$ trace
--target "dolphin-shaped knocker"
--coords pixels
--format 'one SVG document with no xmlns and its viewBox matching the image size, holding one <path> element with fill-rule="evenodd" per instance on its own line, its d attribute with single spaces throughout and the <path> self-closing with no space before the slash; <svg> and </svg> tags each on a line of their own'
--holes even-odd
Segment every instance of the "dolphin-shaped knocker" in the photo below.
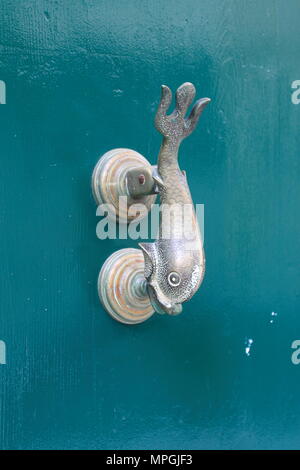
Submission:
<svg viewBox="0 0 300 470">
<path fill-rule="evenodd" d="M 162 134 L 163 138 L 158 158 L 157 170 L 154 170 L 153 175 L 160 198 L 161 206 L 158 239 L 153 243 L 139 243 L 144 255 L 145 267 L 144 275 L 146 279 L 148 292 L 153 308 L 159 313 L 177 314 L 181 312 L 183 303 L 192 297 L 199 287 L 203 279 L 205 268 L 205 259 L 202 241 L 190 192 L 185 173 L 180 170 L 178 163 L 178 152 L 181 142 L 192 133 L 205 106 L 210 102 L 210 98 L 202 98 L 196 102 L 187 118 L 185 116 L 194 99 L 196 91 L 194 85 L 190 83 L 185 83 L 176 90 L 176 105 L 174 110 L 171 114 L 167 114 L 172 100 L 172 92 L 166 85 L 162 86 L 161 98 L 155 119 L 156 129 Z M 189 224 L 185 222 L 185 214 L 189 214 Z"/>
</svg>

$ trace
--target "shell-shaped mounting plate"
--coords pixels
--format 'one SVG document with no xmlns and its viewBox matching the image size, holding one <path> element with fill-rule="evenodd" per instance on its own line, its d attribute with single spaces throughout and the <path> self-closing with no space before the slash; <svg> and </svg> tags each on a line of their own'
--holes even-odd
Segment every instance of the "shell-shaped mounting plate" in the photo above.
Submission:
<svg viewBox="0 0 300 470">
<path fill-rule="evenodd" d="M 120 322 L 126 324 L 135 324 L 143 322 L 152 316 L 154 312 L 153 308 L 146 290 L 146 281 L 144 275 L 144 258 L 141 250 L 130 248 L 116 251 L 106 260 L 100 272 L 98 280 L 98 292 L 102 304 L 111 317 Z"/>
<path fill-rule="evenodd" d="M 124 148 L 118 148 L 106 152 L 99 160 L 94 169 L 92 177 L 92 190 L 95 201 L 98 205 L 103 204 L 108 204 L 112 206 L 117 221 L 123 223 L 128 223 L 134 220 L 140 219 L 146 216 L 152 205 L 155 201 L 156 195 L 154 194 L 137 197 L 132 197 L 129 192 L 127 186 L 127 180 L 126 176 L 129 171 L 136 169 L 144 169 L 147 174 L 152 171 L 152 167 L 145 157 L 133 150 Z M 134 211 L 132 206 L 132 211 L 130 211 L 131 206 L 138 204 L 141 210 Z M 127 200 L 125 204 L 120 202 L 120 196 L 127 196 Z"/>
</svg>

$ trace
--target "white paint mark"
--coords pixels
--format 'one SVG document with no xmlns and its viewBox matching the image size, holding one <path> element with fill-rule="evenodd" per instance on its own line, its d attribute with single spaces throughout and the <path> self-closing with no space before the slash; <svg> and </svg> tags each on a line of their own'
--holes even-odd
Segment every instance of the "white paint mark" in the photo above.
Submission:
<svg viewBox="0 0 300 470">
<path fill-rule="evenodd" d="M 246 338 L 245 343 L 246 347 L 245 348 L 245 353 L 249 358 L 250 354 L 252 345 L 254 341 L 252 338 Z"/>
<path fill-rule="evenodd" d="M 5 365 L 6 363 L 6 345 L 4 341 L 2 340 L 0 340 L 0 363 L 1 365 Z"/>
<path fill-rule="evenodd" d="M 277 318 L 278 313 L 277 315 L 277 312 L 272 311 L 271 313 L 271 317 L 270 322 L 272 325 L 274 322 L 276 316 Z"/>
</svg>

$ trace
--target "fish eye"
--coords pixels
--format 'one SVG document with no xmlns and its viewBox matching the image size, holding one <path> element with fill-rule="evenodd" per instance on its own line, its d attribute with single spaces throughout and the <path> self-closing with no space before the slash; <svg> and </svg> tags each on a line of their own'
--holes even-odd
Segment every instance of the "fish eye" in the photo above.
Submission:
<svg viewBox="0 0 300 470">
<path fill-rule="evenodd" d="M 168 282 L 171 286 L 175 287 L 179 285 L 181 281 L 181 278 L 179 274 L 175 272 L 170 272 L 168 276 Z"/>
</svg>

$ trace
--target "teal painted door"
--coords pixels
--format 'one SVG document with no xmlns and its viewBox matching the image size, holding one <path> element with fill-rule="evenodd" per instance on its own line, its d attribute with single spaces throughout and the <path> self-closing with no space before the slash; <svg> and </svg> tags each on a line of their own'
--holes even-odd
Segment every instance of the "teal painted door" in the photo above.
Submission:
<svg viewBox="0 0 300 470">
<path fill-rule="evenodd" d="M 43 0 L 7 0 L 0 5 L 0 73 L 2 100 L 0 107 L 1 160 L 0 235 L 1 263 L 0 302 L 0 339 L 6 347 L 5 364 L 0 364 L 0 446 L 4 449 L 142 449 L 299 448 L 300 416 L 299 392 L 300 366 L 292 362 L 292 343 L 300 337 L 300 185 L 300 108 L 297 104 L 297 82 L 300 78 L 300 6 L 297 0 L 254 0 L 115 1 L 77 0 L 70 2 Z M 96 236 L 96 209 L 90 190 L 90 175 L 101 153 L 116 147 L 134 148 L 155 164 L 161 139 L 152 124 L 162 82 L 174 89 L 186 80 L 195 83 L 199 96 L 209 96 L 212 100 L 195 132 L 182 146 L 181 163 L 187 174 L 195 203 L 205 203 L 205 246 L 208 270 L 200 290 L 176 318 L 156 315 L 146 323 L 131 328 L 116 323 L 101 309 L 97 294 L 97 275 L 105 259 L 117 249 L 137 245 L 133 240 L 99 240 Z"/>
</svg>

